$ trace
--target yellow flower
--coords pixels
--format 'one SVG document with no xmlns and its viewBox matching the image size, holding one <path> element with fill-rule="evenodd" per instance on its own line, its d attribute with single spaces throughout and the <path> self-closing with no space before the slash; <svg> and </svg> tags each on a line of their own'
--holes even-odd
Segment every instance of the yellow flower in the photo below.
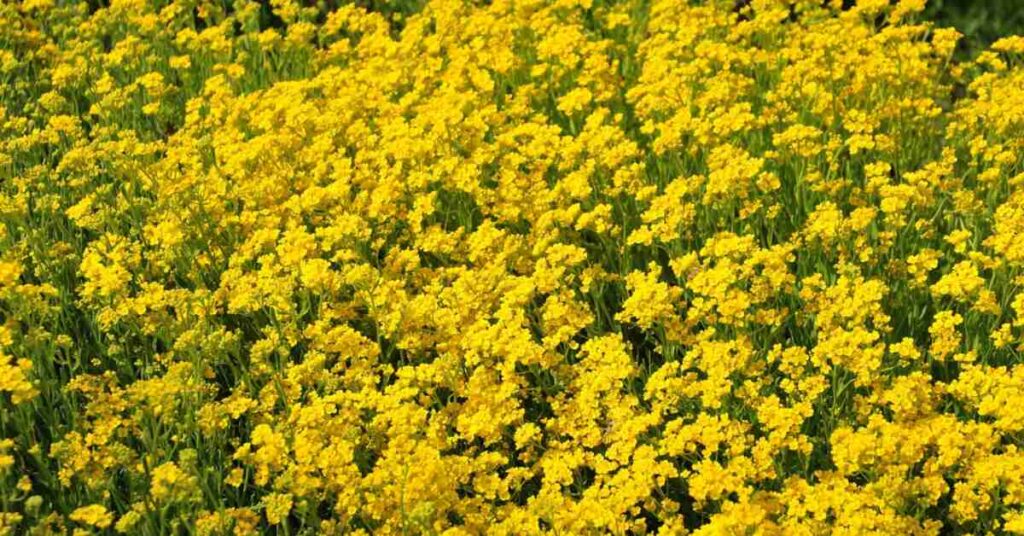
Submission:
<svg viewBox="0 0 1024 536">
<path fill-rule="evenodd" d="M 185 473 L 174 462 L 167 462 L 156 467 L 152 471 L 150 492 L 154 499 L 161 502 L 170 502 L 180 500 L 186 500 L 190 498 L 190 494 L 195 492 L 195 478 Z"/>
<path fill-rule="evenodd" d="M 70 519 L 77 522 L 96 527 L 100 529 L 105 529 L 113 523 L 113 517 L 103 505 L 95 504 L 78 508 L 70 514 Z"/>
<path fill-rule="evenodd" d="M 961 339 L 959 334 L 956 329 L 963 321 L 962 315 L 949 311 L 943 311 L 936 314 L 928 331 L 932 339 L 929 349 L 929 353 L 937 360 L 946 359 L 956 352 L 960 345 Z"/>
<path fill-rule="evenodd" d="M 27 359 L 16 359 L 7 355 L 0 348 L 0 393 L 7 392 L 11 394 L 11 401 L 15 404 L 20 404 L 31 400 L 39 393 L 28 378 L 28 373 L 32 368 L 32 363 Z"/>
<path fill-rule="evenodd" d="M 634 322 L 641 328 L 650 328 L 655 322 L 667 320 L 675 314 L 676 307 L 681 306 L 680 298 L 682 290 L 659 280 L 660 267 L 652 264 L 646 272 L 635 271 L 626 276 L 626 284 L 630 295 L 623 304 L 623 308 L 615 317 L 620 320 Z"/>
<path fill-rule="evenodd" d="M 263 499 L 266 511 L 266 516 L 269 524 L 276 525 L 282 522 L 288 515 L 292 507 L 292 494 L 285 494 L 275 493 L 265 496 Z"/>
</svg>

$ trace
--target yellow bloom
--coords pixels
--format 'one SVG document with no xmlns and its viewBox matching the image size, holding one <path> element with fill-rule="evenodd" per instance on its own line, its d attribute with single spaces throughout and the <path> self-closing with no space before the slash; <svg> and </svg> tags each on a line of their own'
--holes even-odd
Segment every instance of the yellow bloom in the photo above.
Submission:
<svg viewBox="0 0 1024 536">
<path fill-rule="evenodd" d="M 275 493 L 265 496 L 263 499 L 266 511 L 266 516 L 269 524 L 274 525 L 280 524 L 288 515 L 292 507 L 292 494 L 283 494 Z"/>
<path fill-rule="evenodd" d="M 113 517 L 103 505 L 95 504 L 78 508 L 70 514 L 70 519 L 75 521 L 101 529 L 105 529 L 113 523 Z"/>
</svg>

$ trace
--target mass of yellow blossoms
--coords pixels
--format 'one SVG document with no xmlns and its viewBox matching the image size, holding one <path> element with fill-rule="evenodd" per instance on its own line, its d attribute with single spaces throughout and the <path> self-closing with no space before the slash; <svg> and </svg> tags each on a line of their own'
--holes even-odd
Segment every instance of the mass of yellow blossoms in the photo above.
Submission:
<svg viewBox="0 0 1024 536">
<path fill-rule="evenodd" d="M 961 34 L 926 20 L 924 0 L 319 0 L 25 0 L 0 6 L 0 534 L 280 535 L 347 534 L 899 535 L 1024 534 L 1024 38 L 1007 36 L 970 55 L 958 50 Z"/>
</svg>

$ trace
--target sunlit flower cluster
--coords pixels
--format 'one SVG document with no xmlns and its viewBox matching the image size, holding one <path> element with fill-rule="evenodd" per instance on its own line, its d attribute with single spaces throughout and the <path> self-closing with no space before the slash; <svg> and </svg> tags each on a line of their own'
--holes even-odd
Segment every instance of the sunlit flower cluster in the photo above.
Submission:
<svg viewBox="0 0 1024 536">
<path fill-rule="evenodd" d="M 353 2 L 278 0 L 113 0 L 105 3 L 26 0 L 0 6 L 0 534 L 665 534 L 1024 534 L 1024 38 L 1007 36 L 975 55 L 958 53 L 959 32 L 925 20 L 925 0 L 413 0 Z"/>
</svg>

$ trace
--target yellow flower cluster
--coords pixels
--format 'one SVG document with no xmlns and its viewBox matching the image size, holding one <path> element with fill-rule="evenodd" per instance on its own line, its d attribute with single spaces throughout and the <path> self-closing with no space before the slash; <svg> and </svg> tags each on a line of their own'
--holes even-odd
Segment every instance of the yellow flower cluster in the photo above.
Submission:
<svg viewBox="0 0 1024 536">
<path fill-rule="evenodd" d="M 327 2 L 232 0 L 25 1 L 0 7 L 0 534 L 665 534 L 1024 534 L 1024 38 L 1007 36 L 970 59 L 956 52 L 959 34 L 923 19 L 924 0 L 548 0 Z"/>
</svg>

